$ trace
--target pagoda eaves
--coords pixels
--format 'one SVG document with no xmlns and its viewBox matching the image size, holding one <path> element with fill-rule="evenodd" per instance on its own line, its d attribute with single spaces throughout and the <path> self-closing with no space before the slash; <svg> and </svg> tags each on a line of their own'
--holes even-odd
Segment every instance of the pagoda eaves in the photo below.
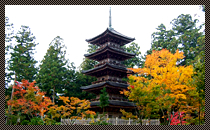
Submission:
<svg viewBox="0 0 210 130">
<path fill-rule="evenodd" d="M 113 43 L 109 43 L 104 46 L 100 48 L 95 52 L 88 54 L 83 55 L 87 58 L 94 60 L 100 61 L 101 59 L 101 57 L 105 56 L 109 56 L 105 54 L 108 53 L 114 53 L 112 54 L 116 57 L 117 54 L 119 56 L 118 60 L 123 61 L 127 59 L 129 59 L 135 57 L 136 54 L 132 53 L 129 53 L 122 50 L 124 49 L 120 48 L 112 47 L 111 44 Z M 110 57 L 106 57 L 108 58 L 112 58 L 111 55 Z M 100 56 L 101 55 L 103 56 Z"/>
<path fill-rule="evenodd" d="M 105 43 L 106 42 L 112 42 L 113 39 L 114 41 L 114 42 L 120 45 L 121 46 L 122 46 L 135 40 L 135 38 L 132 38 L 124 35 L 118 32 L 112 28 L 107 28 L 103 33 L 93 38 L 87 39 L 85 40 L 91 44 L 95 44 L 100 46 L 101 45 Z"/>
<path fill-rule="evenodd" d="M 81 87 L 82 90 L 86 90 L 99 87 L 107 85 L 111 85 L 115 87 L 120 87 L 118 88 L 126 89 L 129 85 L 128 84 L 120 83 L 113 82 L 109 81 L 106 81 L 101 83 L 95 84 L 94 84 L 87 86 Z"/>
<path fill-rule="evenodd" d="M 103 71 L 110 69 L 108 70 L 124 72 L 126 75 L 127 69 L 125 67 L 117 66 L 118 65 L 113 65 L 109 63 L 105 63 L 105 64 L 94 68 L 89 70 L 83 71 L 82 72 L 82 73 L 87 75 L 99 77 L 94 74 L 96 73 L 105 72 Z M 104 75 L 106 75 L 105 73 Z M 102 76 L 101 74 L 100 76 Z"/>
</svg>

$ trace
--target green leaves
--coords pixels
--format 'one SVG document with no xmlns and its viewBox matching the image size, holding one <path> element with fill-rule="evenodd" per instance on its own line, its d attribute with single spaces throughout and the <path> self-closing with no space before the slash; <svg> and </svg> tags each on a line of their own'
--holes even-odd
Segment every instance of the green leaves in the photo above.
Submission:
<svg viewBox="0 0 210 130">
<path fill-rule="evenodd" d="M 103 89 L 101 89 L 102 94 L 100 94 L 100 99 L 99 97 L 100 104 L 99 105 L 102 109 L 103 107 L 103 114 L 104 112 L 104 108 L 109 105 L 109 100 L 108 102 L 109 97 L 107 91 L 106 93 L 106 89 L 104 86 Z"/>
<path fill-rule="evenodd" d="M 35 74 L 36 74 L 38 69 L 34 66 L 37 62 L 33 57 L 34 52 L 32 51 L 35 50 L 35 46 L 39 44 L 35 43 L 35 38 L 31 32 L 29 27 L 27 26 L 21 26 L 20 30 L 19 30 L 15 36 L 16 41 L 16 45 L 15 46 L 11 46 L 11 57 L 9 61 L 9 71 L 11 71 L 10 76 L 14 75 L 15 72 L 16 76 L 16 80 L 19 81 L 22 79 L 26 79 L 30 81 L 31 83 L 35 78 Z"/>
<path fill-rule="evenodd" d="M 143 66 L 143 61 L 140 50 L 140 46 L 138 46 L 138 44 L 133 42 L 131 43 L 130 43 L 128 47 L 125 46 L 121 47 L 124 48 L 126 52 L 133 53 L 137 55 L 135 57 L 122 62 L 127 68 L 133 68 L 134 66 L 141 67 Z"/>
<path fill-rule="evenodd" d="M 63 94 L 66 87 L 70 86 L 68 82 L 73 79 L 68 76 L 72 76 L 72 73 L 74 73 L 74 70 L 73 72 L 70 64 L 69 66 L 69 61 L 65 59 L 65 47 L 63 44 L 63 39 L 58 36 L 56 37 L 55 37 L 49 45 L 50 45 L 48 50 L 46 54 L 41 62 L 40 68 L 39 72 L 37 76 L 37 82 L 40 87 L 42 90 L 47 92 L 46 96 L 52 96 L 51 94 L 53 93 L 53 101 L 55 101 L 56 95 L 54 94 L 58 93 Z"/>
<path fill-rule="evenodd" d="M 182 65 L 191 65 L 194 61 L 195 57 L 202 51 L 204 51 L 204 47 L 205 45 L 202 38 L 200 38 L 204 36 L 203 35 L 200 31 L 200 30 L 203 25 L 199 27 L 197 27 L 198 20 L 197 19 L 193 20 L 191 16 L 188 13 L 187 15 L 181 14 L 175 19 L 171 20 L 172 29 L 168 30 L 167 31 L 165 25 L 161 24 L 158 26 L 157 31 L 152 34 L 152 38 L 151 49 L 147 51 L 147 54 L 151 54 L 153 49 L 154 50 L 159 50 L 157 51 L 164 49 L 164 48 L 168 50 L 172 53 L 174 54 L 176 51 L 178 49 L 184 53 L 185 58 L 181 61 L 179 61 L 181 66 Z"/>
</svg>

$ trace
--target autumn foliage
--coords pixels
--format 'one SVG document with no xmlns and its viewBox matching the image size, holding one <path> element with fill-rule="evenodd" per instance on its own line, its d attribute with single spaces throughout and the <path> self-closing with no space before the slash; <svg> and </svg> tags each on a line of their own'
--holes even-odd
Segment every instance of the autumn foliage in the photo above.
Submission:
<svg viewBox="0 0 210 130">
<path fill-rule="evenodd" d="M 67 119 L 81 119 L 87 117 L 85 116 L 95 115 L 97 114 L 93 111 L 88 110 L 88 109 L 90 106 L 90 102 L 87 100 L 80 100 L 79 98 L 73 97 L 72 96 L 69 100 L 69 97 L 60 96 L 59 99 L 63 101 L 64 105 L 59 106 L 57 105 L 52 106 L 49 108 L 49 112 L 52 116 L 52 118 L 58 118 L 60 117 L 65 119 L 69 118 Z"/>
<path fill-rule="evenodd" d="M 13 111 L 12 114 L 15 114 L 15 112 L 20 112 L 27 115 L 29 118 L 33 118 L 35 116 L 43 116 L 46 111 L 48 110 L 48 106 L 52 104 L 52 103 L 49 97 L 45 97 L 44 95 L 45 93 L 40 91 L 39 87 L 35 86 L 35 81 L 31 83 L 28 82 L 28 80 L 22 80 L 22 82 L 20 83 L 16 81 L 15 80 L 16 85 L 13 86 L 14 91 L 13 95 L 13 99 L 7 102 L 8 106 L 11 106 Z"/>
<path fill-rule="evenodd" d="M 196 85 L 192 84 L 193 78 L 192 79 L 193 71 L 193 66 L 179 66 L 179 62 L 184 58 L 183 53 L 177 50 L 175 54 L 170 53 L 167 49 L 163 49 L 160 51 L 153 51 L 151 55 L 147 55 L 144 68 L 138 68 L 136 69 L 132 68 L 128 68 L 137 74 L 133 75 L 129 75 L 129 80 L 130 86 L 128 87 L 128 91 L 124 90 L 124 91 L 120 93 L 126 95 L 131 101 L 136 102 L 137 108 L 139 113 L 138 114 L 139 118 L 146 117 L 148 118 L 155 115 L 158 117 L 162 116 L 166 124 L 167 116 L 170 124 L 171 120 L 171 112 L 185 112 L 185 115 L 188 115 L 198 110 L 199 103 L 198 102 L 198 93 L 196 90 Z M 160 109 L 162 114 L 158 114 Z M 184 119 L 188 120 L 187 118 Z"/>
<path fill-rule="evenodd" d="M 35 118 L 39 117 L 48 125 L 52 125 L 56 118 L 73 119 L 80 119 L 94 115 L 96 115 L 96 113 L 87 109 L 90 107 L 90 102 L 87 100 L 80 100 L 79 98 L 73 97 L 72 96 L 69 100 L 69 97 L 60 96 L 58 100 L 62 100 L 64 105 L 57 106 L 59 105 L 52 103 L 51 99 L 48 97 L 46 97 L 44 92 L 41 92 L 38 86 L 35 86 L 35 81 L 31 83 L 27 80 L 23 80 L 20 82 L 15 81 L 16 84 L 13 86 L 14 90 L 13 94 L 13 98 L 7 102 L 8 106 L 12 108 L 12 112 L 10 114 L 18 116 L 23 115 L 27 115 L 27 116 L 31 122 Z M 9 111 L 7 111 L 7 114 L 9 114 Z"/>
</svg>

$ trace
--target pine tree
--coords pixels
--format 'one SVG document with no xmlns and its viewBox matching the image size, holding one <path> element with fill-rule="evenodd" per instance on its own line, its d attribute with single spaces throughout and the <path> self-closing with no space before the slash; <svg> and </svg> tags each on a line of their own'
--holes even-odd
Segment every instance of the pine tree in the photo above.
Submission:
<svg viewBox="0 0 210 130">
<path fill-rule="evenodd" d="M 105 107 L 109 105 L 109 100 L 108 102 L 109 97 L 107 91 L 106 93 L 106 88 L 104 87 L 105 88 L 101 89 L 102 94 L 100 94 L 100 98 L 99 99 L 100 103 L 99 106 L 103 109 L 103 113 L 104 115 L 104 111 Z"/>
<path fill-rule="evenodd" d="M 125 68 L 133 68 L 134 66 L 141 67 L 142 67 L 144 63 L 142 58 L 140 50 L 140 46 L 138 46 L 138 44 L 134 42 L 130 43 L 128 47 L 124 46 L 121 47 L 125 50 L 125 51 L 129 53 L 133 53 L 136 54 L 135 57 L 132 58 L 124 61 L 121 63 L 127 67 Z"/>
<path fill-rule="evenodd" d="M 157 50 L 159 51 L 165 48 L 166 49 L 170 51 L 170 52 L 174 54 L 176 51 L 178 47 L 178 42 L 174 36 L 174 31 L 172 30 L 167 31 L 165 26 L 164 24 L 160 24 L 157 29 L 157 32 L 154 32 L 152 35 L 152 42 L 150 51 L 147 53 L 150 54 L 152 53 L 152 50 Z"/>
<path fill-rule="evenodd" d="M 37 73 L 37 69 L 34 65 L 38 62 L 32 57 L 34 55 L 33 50 L 34 50 L 36 45 L 38 45 L 35 42 L 35 38 L 31 32 L 29 27 L 27 26 L 21 26 L 20 30 L 17 33 L 14 37 L 16 41 L 16 44 L 13 46 L 10 45 L 11 52 L 10 53 L 11 56 L 8 64 L 9 64 L 8 68 L 9 72 L 7 76 L 10 77 L 10 80 L 19 81 L 20 81 L 23 79 L 29 80 L 31 83 L 35 78 L 35 74 Z M 13 100 L 13 96 L 14 88 L 12 88 L 11 96 L 11 100 Z M 11 105 L 9 108 L 9 114 L 11 114 Z M 14 84 L 15 86 L 15 81 Z"/>
<path fill-rule="evenodd" d="M 57 36 L 58 37 L 55 37 L 49 45 L 49 49 L 48 49 L 46 54 L 41 62 L 39 73 L 38 73 L 36 81 L 37 81 L 37 85 L 43 90 L 41 91 L 45 91 L 47 96 L 52 96 L 53 100 L 53 103 L 55 103 L 56 93 L 64 93 L 65 88 L 67 83 L 66 81 L 70 78 L 67 77 L 68 72 L 69 72 L 68 60 L 65 59 L 66 50 L 62 50 L 66 48 L 63 44 L 63 40 L 61 37 Z"/>
<path fill-rule="evenodd" d="M 198 19 L 193 20 L 191 16 L 192 15 L 187 14 L 187 15 L 182 14 L 177 17 L 177 18 L 172 20 L 171 25 L 172 25 L 172 29 L 168 30 L 167 31 L 165 25 L 161 24 L 158 26 L 157 31 L 152 34 L 152 38 L 151 49 L 147 51 L 147 53 L 145 56 L 152 53 L 152 50 L 158 50 L 166 49 L 170 51 L 170 52 L 174 54 L 176 51 L 178 49 L 184 53 L 185 58 L 181 61 L 179 61 L 180 63 L 180 65 L 189 65 L 194 63 L 194 58 L 202 51 L 203 51 L 204 44 L 199 44 L 198 41 L 200 37 L 202 37 L 203 33 L 199 32 L 201 28 L 204 25 L 202 25 L 198 27 L 197 26 Z"/>
<path fill-rule="evenodd" d="M 14 36 L 13 24 L 9 22 L 9 18 L 7 17 L 5 17 L 5 87 L 8 87 L 8 83 L 12 82 L 11 81 L 11 77 L 8 75 L 8 71 L 9 57 L 8 59 L 9 55 L 9 52 L 12 45 L 11 41 L 12 43 L 13 34 Z"/>
<path fill-rule="evenodd" d="M 176 32 L 175 35 L 177 37 L 178 37 L 180 47 L 179 48 L 180 51 L 184 52 L 185 57 L 183 62 L 181 62 L 181 65 L 187 65 L 192 64 L 192 62 L 196 56 L 197 56 L 199 52 L 196 51 L 196 47 L 199 46 L 197 42 L 199 37 L 203 36 L 201 32 L 199 32 L 202 26 L 198 27 L 196 27 L 196 23 L 198 22 L 198 19 L 193 20 L 191 16 L 192 15 L 186 14 L 188 15 L 180 14 L 177 19 L 172 20 L 172 22 L 171 22 L 173 30 Z"/>
<path fill-rule="evenodd" d="M 39 44 L 35 43 L 35 37 L 31 32 L 30 28 L 27 26 L 21 26 L 20 30 L 17 33 L 15 37 L 16 43 L 16 45 L 11 47 L 12 52 L 10 53 L 11 55 L 11 57 L 9 61 L 9 71 L 11 71 L 11 73 L 9 73 L 9 76 L 14 76 L 15 74 L 15 78 L 17 81 L 21 81 L 23 79 L 29 80 L 29 82 L 32 82 L 35 78 L 35 74 L 37 73 L 37 69 L 35 66 L 37 62 L 33 57 L 34 52 L 33 51 L 35 50 L 35 46 Z"/>
</svg>

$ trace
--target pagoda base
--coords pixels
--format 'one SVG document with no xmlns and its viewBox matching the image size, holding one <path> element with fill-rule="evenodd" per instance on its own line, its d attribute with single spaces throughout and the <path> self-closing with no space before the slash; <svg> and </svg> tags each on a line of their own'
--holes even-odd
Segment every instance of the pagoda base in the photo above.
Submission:
<svg viewBox="0 0 210 130">
<path fill-rule="evenodd" d="M 121 118 L 121 116 L 123 116 L 121 112 L 120 113 L 120 109 L 124 109 L 127 112 L 134 112 L 135 110 L 135 105 L 136 107 L 135 103 L 131 102 L 123 101 L 113 100 L 109 100 L 109 106 L 105 107 L 105 110 L 107 118 L 113 118 L 117 117 Z M 103 112 L 103 110 L 99 105 L 100 102 L 98 101 L 92 101 L 91 104 L 90 110 L 97 112 L 99 112 L 101 115 Z"/>
</svg>

